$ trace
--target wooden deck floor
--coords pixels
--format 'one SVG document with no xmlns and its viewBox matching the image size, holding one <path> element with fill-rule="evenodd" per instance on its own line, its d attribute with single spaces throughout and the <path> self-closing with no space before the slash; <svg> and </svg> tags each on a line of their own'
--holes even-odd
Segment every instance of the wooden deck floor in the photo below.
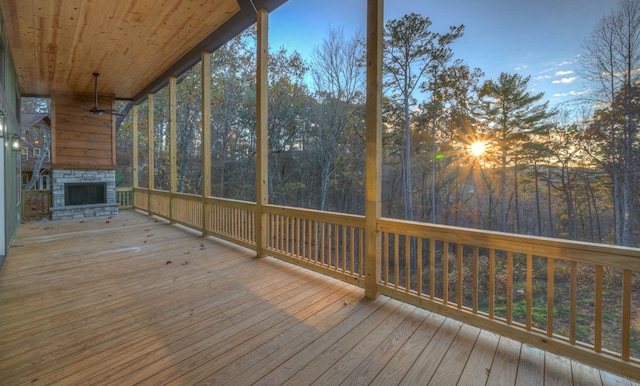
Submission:
<svg viewBox="0 0 640 386">
<path fill-rule="evenodd" d="M 305 385 L 374 384 L 557 385 L 630 385 L 630 381 L 385 297 L 372 301 L 363 299 L 363 290 L 268 257 L 258 261 L 250 252 L 134 212 L 126 212 L 114 217 L 24 224 L 0 274 L 0 385 L 34 384 L 158 384 Z"/>
</svg>

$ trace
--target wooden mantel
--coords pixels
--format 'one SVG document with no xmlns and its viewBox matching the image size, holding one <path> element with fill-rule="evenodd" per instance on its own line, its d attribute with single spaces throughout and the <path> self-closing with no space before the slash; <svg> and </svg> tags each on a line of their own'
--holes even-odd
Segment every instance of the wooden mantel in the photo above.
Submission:
<svg viewBox="0 0 640 386">
<path fill-rule="evenodd" d="M 95 105 L 94 94 L 54 94 L 51 100 L 51 115 L 52 135 L 51 149 L 52 157 L 52 168 L 57 169 L 116 169 L 115 148 L 115 120 L 111 114 L 92 115 L 88 110 Z M 101 95 L 98 104 L 100 108 L 111 109 L 114 102 L 114 96 Z"/>
</svg>

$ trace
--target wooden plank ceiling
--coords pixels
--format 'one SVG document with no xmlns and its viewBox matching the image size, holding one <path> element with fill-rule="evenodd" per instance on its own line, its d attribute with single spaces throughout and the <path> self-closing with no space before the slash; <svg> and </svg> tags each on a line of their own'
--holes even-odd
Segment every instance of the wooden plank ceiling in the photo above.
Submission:
<svg viewBox="0 0 640 386">
<path fill-rule="evenodd" d="M 92 72 L 100 72 L 98 86 L 99 92 L 123 99 L 135 99 L 156 88 L 171 74 L 177 75 L 198 60 L 200 52 L 214 50 L 236 34 L 253 24 L 256 19 L 255 9 L 265 8 L 271 11 L 287 0 L 183 0 L 0 0 L 0 4 L 21 89 L 22 95 L 47 96 L 57 93 L 93 93 L 94 87 Z"/>
</svg>

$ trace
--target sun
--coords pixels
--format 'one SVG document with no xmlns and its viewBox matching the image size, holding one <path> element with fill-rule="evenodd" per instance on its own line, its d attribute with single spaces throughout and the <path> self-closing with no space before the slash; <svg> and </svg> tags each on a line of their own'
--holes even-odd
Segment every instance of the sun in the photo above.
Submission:
<svg viewBox="0 0 640 386">
<path fill-rule="evenodd" d="M 485 142 L 481 141 L 475 141 L 469 146 L 470 152 L 473 156 L 478 157 L 482 156 L 486 150 L 486 146 Z"/>
</svg>

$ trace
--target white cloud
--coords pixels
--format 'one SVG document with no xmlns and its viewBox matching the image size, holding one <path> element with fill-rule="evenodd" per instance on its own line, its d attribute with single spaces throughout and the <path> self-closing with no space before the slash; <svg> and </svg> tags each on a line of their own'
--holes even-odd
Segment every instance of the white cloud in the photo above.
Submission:
<svg viewBox="0 0 640 386">
<path fill-rule="evenodd" d="M 524 64 L 526 65 L 519 66 L 514 68 L 515 71 L 524 70 L 528 68 L 528 65 Z"/>
<path fill-rule="evenodd" d="M 573 82 L 578 78 L 575 77 L 572 77 L 568 78 L 563 78 L 560 80 L 555 80 L 551 83 L 554 84 L 569 84 Z"/>
<path fill-rule="evenodd" d="M 540 76 L 539 76 L 533 79 L 537 80 L 548 79 L 552 77 L 549 75 L 542 75 Z"/>
<path fill-rule="evenodd" d="M 574 73 L 575 72 L 570 70 L 568 71 L 559 71 L 555 73 L 555 76 L 564 76 L 569 75 Z"/>
<path fill-rule="evenodd" d="M 544 73 L 556 71 L 560 67 L 572 64 L 574 62 L 568 61 L 564 61 L 557 64 L 554 64 L 553 66 L 542 71 L 539 73 Z"/>
<path fill-rule="evenodd" d="M 579 96 L 588 93 L 589 91 L 590 90 L 586 89 L 582 91 L 572 91 L 565 93 L 559 93 L 553 94 L 553 97 L 560 97 L 575 96 Z"/>
</svg>

